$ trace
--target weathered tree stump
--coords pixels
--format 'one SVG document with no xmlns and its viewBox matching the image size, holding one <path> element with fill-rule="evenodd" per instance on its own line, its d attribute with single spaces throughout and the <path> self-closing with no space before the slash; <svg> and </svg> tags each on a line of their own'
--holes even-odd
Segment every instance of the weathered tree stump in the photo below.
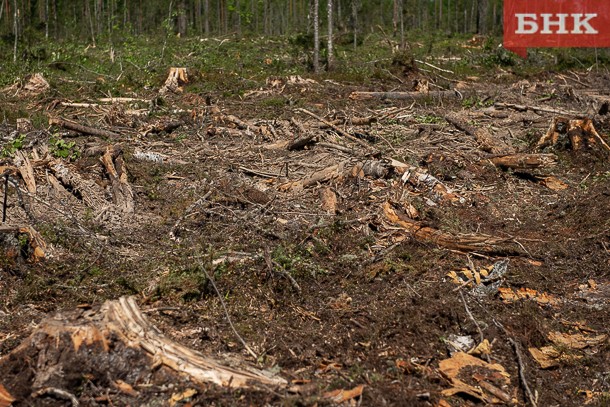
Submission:
<svg viewBox="0 0 610 407">
<path fill-rule="evenodd" d="M 607 143 L 597 132 L 591 120 L 587 118 L 579 119 L 568 119 L 564 117 L 554 117 L 546 134 L 541 137 L 535 146 L 538 151 L 550 146 L 557 148 L 566 148 L 576 151 L 581 149 L 583 145 L 589 148 L 595 148 L 598 144 L 605 150 L 610 151 L 610 147 Z"/>
<path fill-rule="evenodd" d="M 0 390 L 4 389 L 4 399 L 26 400 L 37 397 L 41 391 L 57 389 L 67 394 L 77 395 L 84 377 L 102 387 L 120 387 L 136 389 L 141 385 L 158 382 L 178 382 L 187 378 L 196 383 L 211 383 L 232 388 L 246 388 L 260 386 L 282 386 L 287 383 L 283 378 L 270 376 L 257 369 L 245 367 L 241 369 L 225 366 L 218 362 L 171 340 L 147 320 L 139 309 L 133 297 L 123 297 L 115 301 L 108 301 L 96 309 L 82 309 L 57 315 L 42 322 L 26 340 L 9 354 L 0 359 Z"/>
</svg>

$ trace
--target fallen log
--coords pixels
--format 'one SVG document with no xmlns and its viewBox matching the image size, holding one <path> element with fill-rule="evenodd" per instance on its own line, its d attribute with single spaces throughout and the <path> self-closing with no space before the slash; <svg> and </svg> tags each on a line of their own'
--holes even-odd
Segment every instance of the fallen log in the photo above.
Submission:
<svg viewBox="0 0 610 407">
<path fill-rule="evenodd" d="M 479 233 L 473 234 L 461 234 L 455 235 L 441 231 L 410 218 L 399 209 L 395 208 L 390 202 L 386 202 L 383 207 L 383 211 L 386 218 L 393 224 L 401 227 L 409 236 L 418 241 L 426 243 L 431 243 L 447 249 L 468 252 L 474 252 L 492 254 L 515 254 L 519 252 L 514 248 L 515 242 L 512 240 Z"/>
<path fill-rule="evenodd" d="M 317 141 L 317 137 L 314 135 L 307 135 L 300 137 L 293 141 L 286 147 L 288 151 L 299 150 L 304 149 L 305 147 L 313 144 Z"/>
<path fill-rule="evenodd" d="M 306 177 L 300 180 L 286 183 L 278 186 L 279 191 L 298 190 L 324 182 L 340 177 L 346 173 L 345 168 L 346 162 L 341 162 L 343 163 L 333 165 L 313 173 Z"/>
<path fill-rule="evenodd" d="M 78 123 L 61 118 L 52 118 L 48 121 L 50 125 L 56 125 L 63 128 L 81 133 L 95 136 L 112 138 L 121 136 L 119 134 L 111 131 L 100 129 L 82 125 Z"/>
<path fill-rule="evenodd" d="M 508 103 L 496 102 L 493 106 L 499 109 L 511 109 L 523 112 L 528 111 L 532 111 L 536 113 L 549 113 L 563 115 L 578 115 L 578 112 L 561 110 L 547 107 L 539 106 L 535 106 L 523 105 Z"/>
<path fill-rule="evenodd" d="M 490 158 L 490 161 L 497 167 L 502 169 L 525 170 L 530 170 L 540 168 L 544 168 L 556 165 L 558 158 L 555 154 L 509 154 L 511 155 L 506 155 Z"/>
<path fill-rule="evenodd" d="M 448 122 L 457 128 L 457 129 L 465 132 L 469 135 L 475 138 L 480 147 L 483 151 L 495 154 L 505 154 L 512 153 L 513 149 L 505 143 L 495 137 L 486 129 L 472 126 L 456 114 L 448 114 L 443 118 Z"/>
<path fill-rule="evenodd" d="M 340 135 L 346 138 L 367 149 L 369 149 L 372 147 L 369 144 L 359 139 L 336 126 L 330 122 L 311 112 L 307 110 L 299 107 L 296 111 L 304 113 L 316 119 L 332 129 Z"/>
<path fill-rule="evenodd" d="M 408 100 L 419 100 L 427 98 L 436 99 L 456 98 L 461 98 L 461 93 L 451 90 L 445 91 L 412 92 L 372 92 L 358 91 L 352 92 L 349 96 L 350 99 L 355 100 L 385 99 Z"/>
<path fill-rule="evenodd" d="M 49 179 L 58 193 L 65 193 L 70 194 L 93 210 L 97 214 L 103 211 L 108 206 L 103 189 L 93 180 L 87 179 L 81 176 L 79 172 L 74 166 L 60 160 L 56 160 L 49 163 L 49 168 L 51 172 L 57 179 L 60 183 L 51 182 L 52 178 Z"/>
<path fill-rule="evenodd" d="M 143 136 L 147 136 L 149 134 L 156 134 L 164 132 L 168 134 L 172 133 L 175 130 L 184 125 L 184 122 L 180 120 L 175 120 L 167 122 L 163 123 L 163 122 L 153 125 L 142 133 Z"/>
<path fill-rule="evenodd" d="M 228 388 L 249 388 L 259 386 L 285 387 L 286 382 L 283 378 L 269 375 L 257 369 L 244 366 L 240 368 L 226 366 L 220 362 L 173 341 L 147 320 L 132 297 L 123 297 L 117 300 L 106 302 L 98 308 L 65 312 L 43 321 L 26 340 L 11 352 L 0 359 L 0 389 L 5 400 L 31 401 L 42 388 L 58 388 L 72 394 L 79 394 L 83 377 L 105 389 L 110 383 L 119 383 L 125 388 L 136 388 L 143 383 L 155 384 L 155 378 L 166 383 L 183 383 L 185 377 L 196 383 L 211 383 Z M 129 404 L 140 405 L 136 392 L 126 392 L 133 398 Z"/>
</svg>

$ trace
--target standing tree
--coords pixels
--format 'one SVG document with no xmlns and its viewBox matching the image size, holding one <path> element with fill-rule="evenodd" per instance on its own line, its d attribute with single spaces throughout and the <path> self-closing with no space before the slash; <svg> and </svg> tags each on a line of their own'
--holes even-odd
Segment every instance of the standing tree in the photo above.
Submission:
<svg viewBox="0 0 610 407">
<path fill-rule="evenodd" d="M 185 0 L 181 0 L 178 5 L 177 14 L 177 24 L 176 26 L 177 34 L 182 37 L 187 35 L 187 21 L 186 2 Z"/>
<path fill-rule="evenodd" d="M 488 0 L 478 0 L 477 5 L 478 5 L 477 10 L 477 33 L 484 35 L 488 33 L 488 26 L 487 22 L 488 18 Z"/>
<path fill-rule="evenodd" d="M 351 21 L 353 32 L 353 44 L 355 50 L 357 47 L 358 21 L 358 12 L 359 0 L 351 0 L 351 7 L 352 5 L 351 14 Z"/>
<path fill-rule="evenodd" d="M 328 0 L 328 30 L 327 53 L 327 70 L 331 70 L 333 66 L 333 7 L 333 0 Z"/>
<path fill-rule="evenodd" d="M 319 73 L 319 58 L 320 54 L 319 39 L 319 0 L 314 0 L 313 7 L 313 14 L 314 36 L 314 48 L 313 63 L 314 73 Z"/>
<path fill-rule="evenodd" d="M 13 20 L 14 36 L 14 49 L 13 62 L 16 63 L 17 59 L 18 38 L 19 36 L 19 12 L 17 0 L 14 0 L 13 4 L 14 6 Z"/>
</svg>

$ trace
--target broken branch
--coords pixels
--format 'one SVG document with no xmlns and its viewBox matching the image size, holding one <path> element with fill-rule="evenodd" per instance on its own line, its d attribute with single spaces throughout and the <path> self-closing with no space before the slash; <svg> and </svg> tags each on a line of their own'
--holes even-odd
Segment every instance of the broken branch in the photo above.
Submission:
<svg viewBox="0 0 610 407">
<path fill-rule="evenodd" d="M 120 136 L 119 134 L 111 131 L 100 129 L 82 125 L 78 123 L 61 118 L 52 118 L 48 121 L 50 125 L 56 125 L 64 128 L 70 130 L 76 131 L 80 133 L 103 137 L 107 137 L 111 138 Z"/>
</svg>

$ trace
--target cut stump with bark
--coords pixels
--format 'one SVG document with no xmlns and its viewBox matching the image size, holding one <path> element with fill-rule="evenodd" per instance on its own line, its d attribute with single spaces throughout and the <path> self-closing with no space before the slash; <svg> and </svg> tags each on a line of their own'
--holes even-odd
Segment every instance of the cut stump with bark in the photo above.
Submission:
<svg viewBox="0 0 610 407">
<path fill-rule="evenodd" d="M 187 68 L 179 67 L 171 67 L 167 78 L 164 85 L 159 92 L 160 94 L 173 93 L 182 93 L 183 89 L 182 86 L 188 83 L 188 79 Z"/>
<path fill-rule="evenodd" d="M 123 297 L 115 301 L 108 301 L 96 309 L 84 309 L 63 313 L 43 321 L 28 338 L 10 353 L 0 359 L 0 389 L 6 390 L 6 399 L 26 400 L 37 397 L 37 393 L 43 389 L 60 389 L 75 394 L 84 377 L 103 386 L 119 383 L 125 383 L 133 388 L 153 382 L 157 376 L 165 382 L 170 381 L 178 382 L 185 377 L 196 383 L 209 383 L 232 388 L 249 388 L 265 386 L 282 387 L 287 383 L 283 378 L 269 375 L 257 369 L 245 367 L 239 369 L 227 366 L 198 352 L 172 341 L 146 319 L 138 307 L 133 297 Z"/>
<path fill-rule="evenodd" d="M 578 151 L 584 146 L 591 148 L 595 148 L 598 144 L 607 151 L 610 151 L 610 147 L 604 139 L 597 132 L 591 120 L 587 118 L 579 119 L 568 119 L 564 117 L 555 117 L 551 122 L 546 134 L 541 137 L 536 145 L 536 150 L 541 150 L 547 147 L 570 149 L 574 151 Z"/>
</svg>

